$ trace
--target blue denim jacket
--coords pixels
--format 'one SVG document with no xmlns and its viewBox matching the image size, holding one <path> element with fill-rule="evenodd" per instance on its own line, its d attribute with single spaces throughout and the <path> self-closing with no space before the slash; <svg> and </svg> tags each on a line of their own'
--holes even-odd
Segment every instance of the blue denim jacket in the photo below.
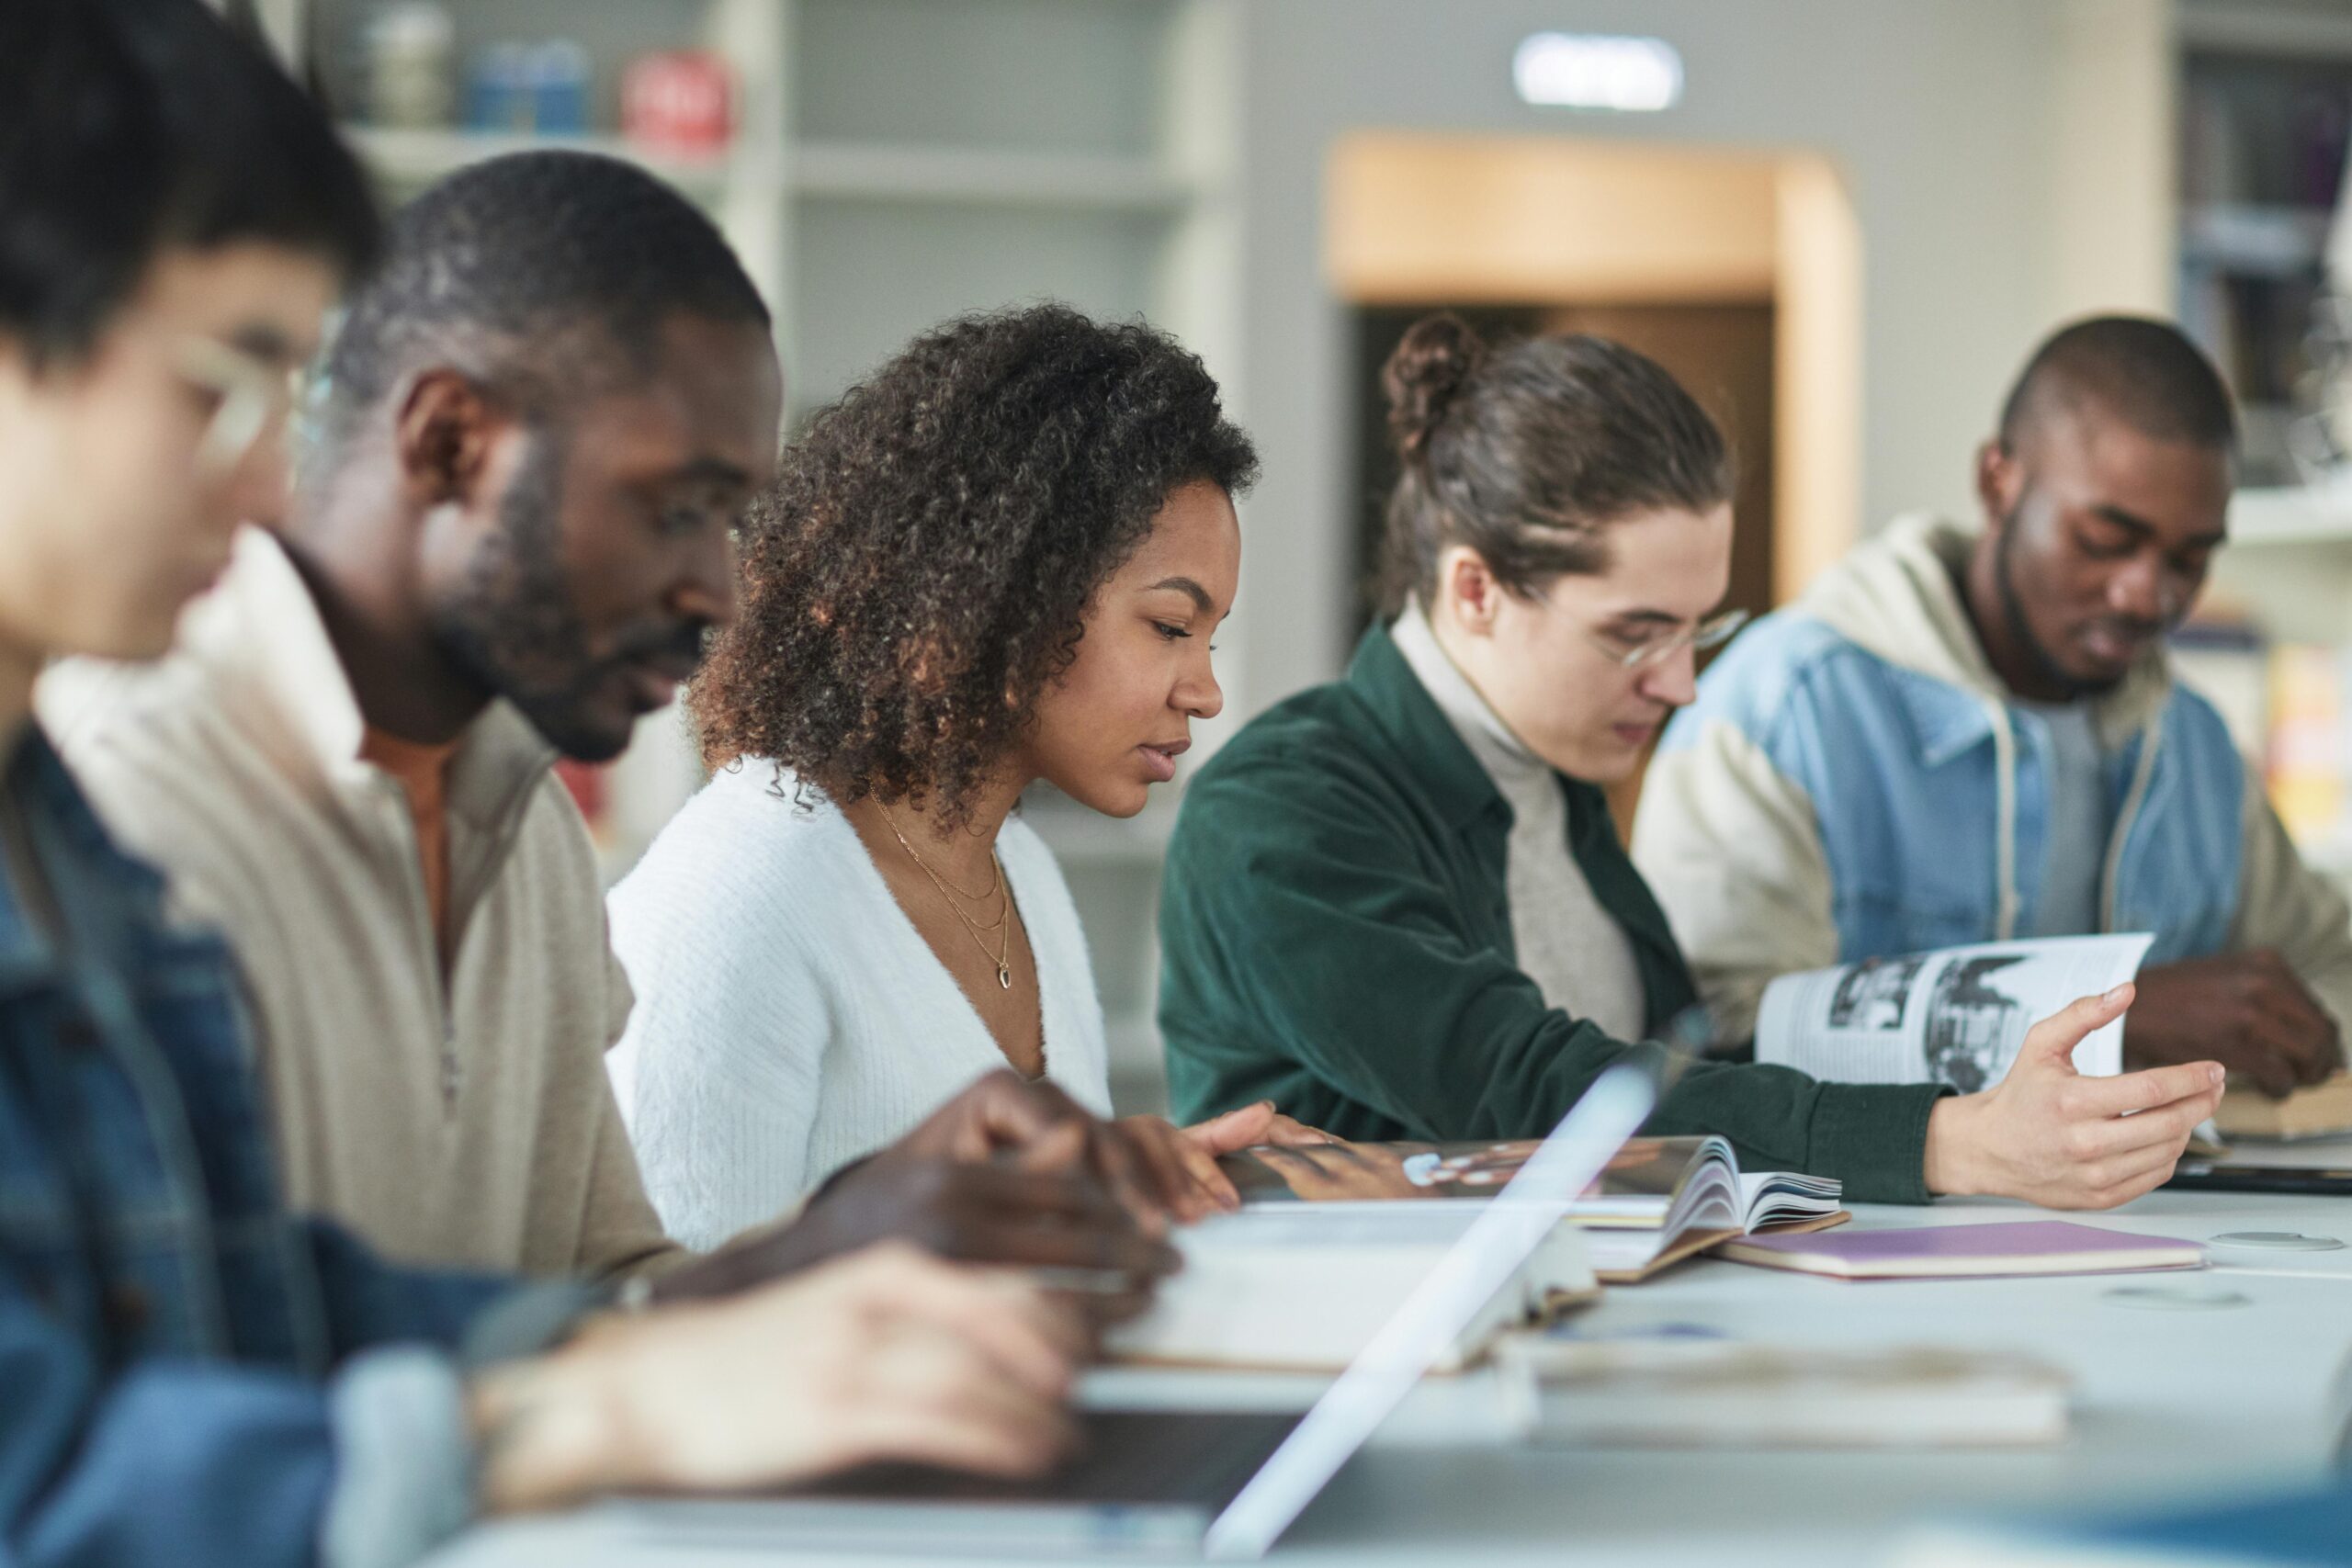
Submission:
<svg viewBox="0 0 2352 1568">
<path fill-rule="evenodd" d="M 1826 964 L 2030 934 L 2039 929 L 2050 847 L 2050 728 L 2044 717 L 2015 701 L 1986 664 L 1955 584 L 1976 535 L 1917 518 L 1892 525 L 1824 575 L 1799 603 L 1757 622 L 1707 670 L 1694 702 L 1669 723 L 1646 779 L 1633 846 L 1719 1017 L 1743 1024 L 1772 976 Z M 2106 754 L 2102 780 L 2109 839 L 2100 846 L 2100 931 L 2153 932 L 2150 965 L 2247 947 L 2275 947 L 2324 996 L 2347 965 L 2341 902 L 2303 869 L 2258 795 L 2250 800 L 2248 773 L 2212 705 L 2171 679 L 2161 649 L 2093 705 Z"/>
<path fill-rule="evenodd" d="M 68 938 L 56 945 L 28 915 L 17 888 L 0 886 L 0 1565 L 174 1564 L 175 1568 L 398 1561 L 425 1549 L 465 1518 L 468 1462 L 456 1355 L 470 1324 L 509 1287 L 499 1279 L 392 1269 L 334 1226 L 288 1214 L 279 1200 L 230 953 L 217 938 L 165 926 L 157 874 L 117 852 L 44 738 L 30 730 L 6 773 Z"/>
</svg>

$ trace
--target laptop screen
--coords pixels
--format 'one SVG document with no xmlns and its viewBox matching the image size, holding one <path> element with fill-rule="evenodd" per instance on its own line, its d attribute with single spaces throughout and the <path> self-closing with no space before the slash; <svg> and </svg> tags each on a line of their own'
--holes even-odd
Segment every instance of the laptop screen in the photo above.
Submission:
<svg viewBox="0 0 2352 1568">
<path fill-rule="evenodd" d="M 1498 1194 L 1211 1526 L 1203 1551 L 1210 1558 L 1246 1559 L 1261 1556 L 1505 1284 L 1646 1118 L 1657 1099 L 1657 1081 L 1650 1070 L 1624 1062 L 1601 1075 L 1509 1183 Z"/>
</svg>

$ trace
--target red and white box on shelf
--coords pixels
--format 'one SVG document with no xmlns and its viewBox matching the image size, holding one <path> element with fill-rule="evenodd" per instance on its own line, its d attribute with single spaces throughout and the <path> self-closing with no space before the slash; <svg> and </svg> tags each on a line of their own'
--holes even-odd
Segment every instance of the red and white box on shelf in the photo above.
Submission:
<svg viewBox="0 0 2352 1568">
<path fill-rule="evenodd" d="M 713 156 L 724 152 L 732 135 L 732 83 L 726 62 L 712 54 L 690 50 L 650 53 L 632 62 L 622 77 L 621 128 L 628 140 L 654 151 L 690 156 Z"/>
</svg>

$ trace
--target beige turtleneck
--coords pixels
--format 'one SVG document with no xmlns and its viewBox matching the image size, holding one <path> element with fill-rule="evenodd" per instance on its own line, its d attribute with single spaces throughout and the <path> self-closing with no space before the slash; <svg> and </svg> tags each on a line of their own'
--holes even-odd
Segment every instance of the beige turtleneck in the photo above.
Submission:
<svg viewBox="0 0 2352 1568">
<path fill-rule="evenodd" d="M 1418 603 L 1408 604 L 1391 630 L 1394 641 L 1424 687 L 1514 813 L 1507 848 L 1506 886 L 1519 967 L 1536 982 L 1547 1005 L 1596 1023 L 1616 1039 L 1640 1039 L 1646 1021 L 1640 976 L 1629 940 L 1595 897 L 1570 850 L 1565 797 L 1554 771 L 1518 739 L 1443 649 Z"/>
</svg>

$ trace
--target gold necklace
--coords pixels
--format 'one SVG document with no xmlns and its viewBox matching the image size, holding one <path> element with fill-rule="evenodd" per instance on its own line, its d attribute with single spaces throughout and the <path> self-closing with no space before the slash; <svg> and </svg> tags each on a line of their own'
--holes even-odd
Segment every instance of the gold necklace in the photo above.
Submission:
<svg viewBox="0 0 2352 1568">
<path fill-rule="evenodd" d="M 937 887 L 952 914 L 958 919 L 981 953 L 994 965 L 1001 988 L 1010 991 L 1012 983 L 1009 957 L 1012 932 L 1009 922 L 1011 901 L 999 859 L 992 844 L 990 853 L 995 891 L 1004 891 L 1004 902 L 996 920 L 984 927 L 974 922 L 949 893 L 949 885 L 928 864 L 900 830 L 887 807 L 876 802 L 895 837 L 912 861 Z M 1002 928 L 1005 933 L 997 952 L 990 953 L 980 931 Z"/>
<path fill-rule="evenodd" d="M 888 808 L 876 799 L 876 805 L 902 847 L 936 882 L 944 881 L 922 860 L 900 830 Z M 1001 870 L 999 866 L 990 888 L 978 893 L 973 893 L 943 882 L 943 886 L 951 888 L 963 897 L 973 902 L 978 902 L 994 897 L 1001 885 Z M 993 865 L 994 858 L 992 850 L 991 858 Z"/>
</svg>

